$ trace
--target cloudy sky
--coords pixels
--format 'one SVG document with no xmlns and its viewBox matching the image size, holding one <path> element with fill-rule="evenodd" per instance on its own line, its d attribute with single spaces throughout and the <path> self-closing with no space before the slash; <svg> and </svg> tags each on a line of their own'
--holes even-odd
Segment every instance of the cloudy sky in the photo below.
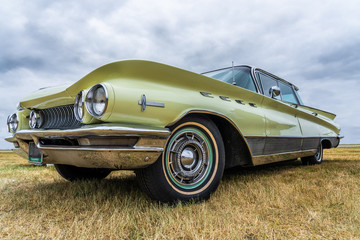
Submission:
<svg viewBox="0 0 360 240">
<path fill-rule="evenodd" d="M 357 0 L 349 1 L 278 0 L 270 1 L 188 0 L 174 1 L 168 0 L 138 1 L 114 0 L 92 1 L 1 0 L 0 17 L 0 88 L 2 92 L 0 110 L 0 149 L 12 147 L 1 139 L 7 136 L 6 117 L 15 111 L 16 104 L 23 96 L 41 87 L 73 83 L 94 69 L 109 62 L 126 59 L 144 59 L 157 61 L 196 72 L 202 72 L 231 65 L 231 60 L 238 64 L 248 64 L 258 66 L 287 80 L 298 86 L 304 103 L 337 114 L 336 121 L 342 126 L 343 143 L 360 143 L 360 99 L 359 95 L 360 83 L 360 4 Z"/>
</svg>

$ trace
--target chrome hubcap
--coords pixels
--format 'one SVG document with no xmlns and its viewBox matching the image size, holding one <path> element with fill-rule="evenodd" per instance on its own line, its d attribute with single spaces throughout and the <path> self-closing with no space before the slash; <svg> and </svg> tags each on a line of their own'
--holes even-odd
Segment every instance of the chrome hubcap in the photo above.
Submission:
<svg viewBox="0 0 360 240">
<path fill-rule="evenodd" d="M 193 186 L 200 183 L 206 176 L 210 167 L 210 160 L 209 147 L 206 143 L 206 137 L 194 131 L 184 131 L 177 135 L 170 143 L 170 151 L 167 159 L 170 172 L 172 179 L 176 182 L 182 186 Z"/>
<path fill-rule="evenodd" d="M 321 145 L 315 155 L 315 159 L 318 161 L 320 161 L 322 158 L 322 147 Z"/>
<path fill-rule="evenodd" d="M 195 150 L 190 147 L 188 147 L 184 149 L 181 154 L 181 164 L 185 167 L 189 169 L 191 169 L 196 161 L 194 161 L 196 157 L 196 153 Z"/>
</svg>

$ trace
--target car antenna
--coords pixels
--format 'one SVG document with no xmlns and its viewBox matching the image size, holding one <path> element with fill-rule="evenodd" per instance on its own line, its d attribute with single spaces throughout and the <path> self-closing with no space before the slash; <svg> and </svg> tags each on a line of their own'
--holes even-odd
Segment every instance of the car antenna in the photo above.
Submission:
<svg viewBox="0 0 360 240">
<path fill-rule="evenodd" d="M 232 85 L 236 85 L 235 77 L 234 68 L 234 61 L 232 61 L 232 70 L 233 80 Z"/>
</svg>

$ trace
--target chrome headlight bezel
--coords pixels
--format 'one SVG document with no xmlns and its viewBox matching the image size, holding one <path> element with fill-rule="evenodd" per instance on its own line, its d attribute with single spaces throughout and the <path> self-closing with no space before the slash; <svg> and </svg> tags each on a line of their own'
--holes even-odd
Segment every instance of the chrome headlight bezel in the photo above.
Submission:
<svg viewBox="0 0 360 240">
<path fill-rule="evenodd" d="M 86 95 L 85 100 L 85 105 L 86 109 L 89 113 L 91 115 L 96 118 L 100 118 L 105 114 L 108 104 L 108 91 L 105 85 L 100 83 L 95 85 L 90 89 Z M 102 110 L 97 112 L 94 108 L 94 104 L 98 103 L 96 102 L 95 101 L 94 96 L 95 92 L 99 89 L 103 89 L 104 90 L 102 98 L 104 99 L 104 102 L 100 102 L 100 103 L 104 103 L 103 109 Z"/>
<path fill-rule="evenodd" d="M 31 129 L 40 128 L 42 126 L 43 120 L 41 114 L 35 110 L 33 110 L 30 112 L 29 119 L 29 125 Z"/>
<path fill-rule="evenodd" d="M 17 130 L 19 122 L 18 118 L 16 113 L 13 114 L 8 116 L 7 120 L 8 130 L 10 132 L 15 132 Z"/>
<path fill-rule="evenodd" d="M 10 121 L 9 120 L 11 115 L 10 114 L 7 118 L 7 122 L 8 132 L 11 132 L 10 127 Z"/>
<path fill-rule="evenodd" d="M 79 121 L 83 121 L 85 114 L 85 91 L 80 91 L 77 95 L 75 100 L 74 107 L 74 112 L 75 118 Z"/>
</svg>

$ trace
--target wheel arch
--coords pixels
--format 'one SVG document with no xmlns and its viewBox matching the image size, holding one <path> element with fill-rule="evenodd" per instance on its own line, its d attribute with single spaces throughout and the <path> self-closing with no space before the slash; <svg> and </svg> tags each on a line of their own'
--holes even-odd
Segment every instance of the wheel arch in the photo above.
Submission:
<svg viewBox="0 0 360 240">
<path fill-rule="evenodd" d="M 323 139 L 322 138 L 321 143 L 324 149 L 329 149 L 333 147 L 333 145 L 331 141 L 332 140 L 327 139 Z"/>
<path fill-rule="evenodd" d="M 195 110 L 188 112 L 184 114 L 179 118 L 175 121 L 166 126 L 170 128 L 186 117 L 190 117 L 195 116 L 208 118 L 215 123 L 219 130 L 223 139 L 225 148 L 225 168 L 230 168 L 236 166 L 253 166 L 252 155 L 251 151 L 247 142 L 245 138 L 241 132 L 232 120 L 221 114 L 209 111 Z"/>
</svg>

